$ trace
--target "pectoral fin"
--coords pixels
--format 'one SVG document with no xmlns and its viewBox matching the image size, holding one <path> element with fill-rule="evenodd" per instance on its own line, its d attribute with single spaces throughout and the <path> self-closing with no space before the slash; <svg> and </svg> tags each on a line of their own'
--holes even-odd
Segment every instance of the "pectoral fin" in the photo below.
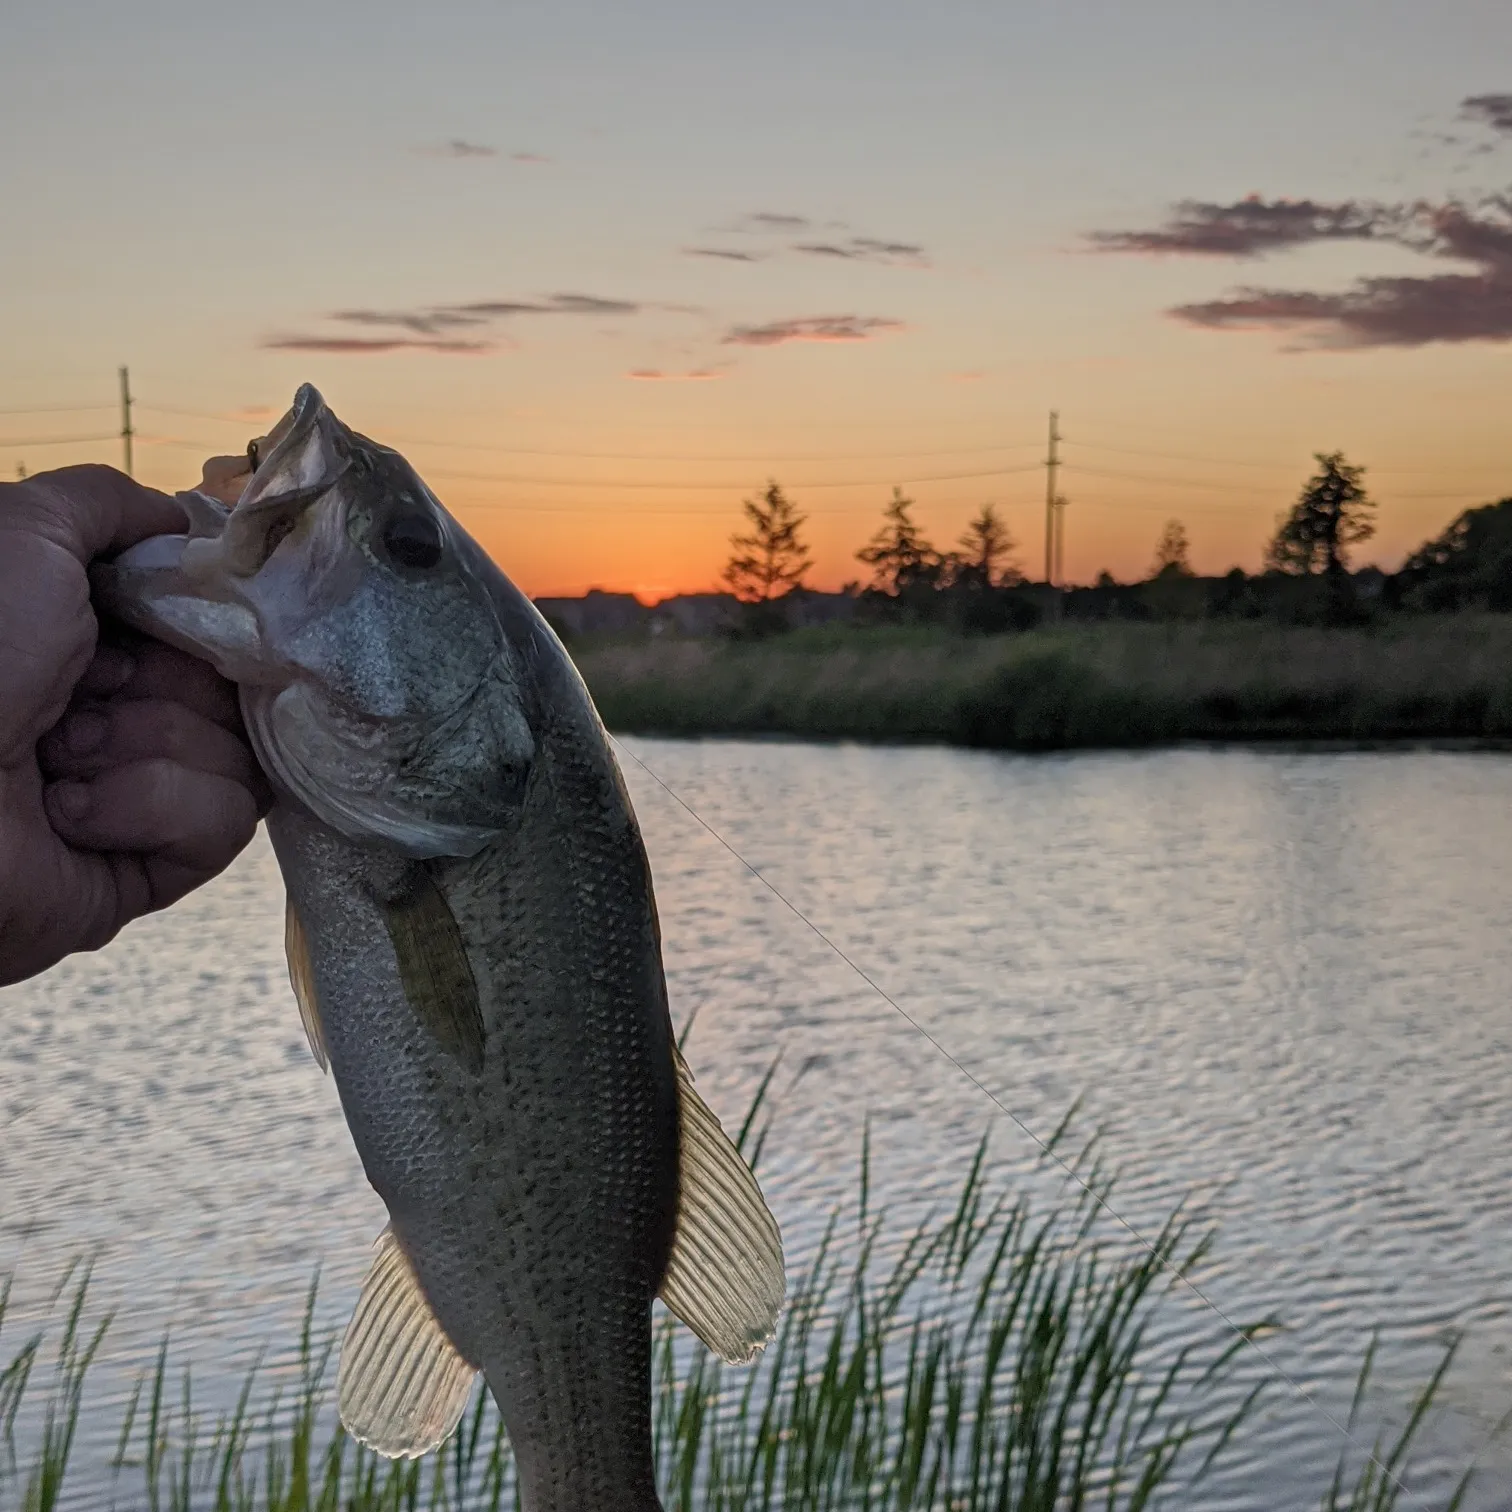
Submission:
<svg viewBox="0 0 1512 1512">
<path fill-rule="evenodd" d="M 300 918 L 291 899 L 286 899 L 286 917 L 285 940 L 289 977 L 312 1054 L 323 1073 L 329 1070 L 329 1060 L 320 1016 L 308 943 Z"/>
<path fill-rule="evenodd" d="M 459 927 L 438 887 L 428 874 L 419 869 L 409 890 L 401 899 L 383 905 L 384 917 L 396 955 L 403 991 L 417 1017 L 441 1047 L 474 1072 L 482 1070 L 485 1033 L 477 989 Z"/>
<path fill-rule="evenodd" d="M 478 1372 L 459 1355 L 437 1321 L 390 1226 L 379 1236 L 376 1255 L 343 1340 L 338 1378 L 340 1420 L 351 1436 L 388 1458 L 414 1458 L 436 1447 L 452 1433 L 466 1408 Z"/>
<path fill-rule="evenodd" d="M 674 1050 L 679 1083 L 681 1144 L 680 1201 L 676 1239 L 660 1292 L 663 1301 L 709 1348 L 730 1363 L 748 1363 L 772 1338 L 785 1296 L 786 1283 L 780 1232 L 751 1170 L 694 1087 L 691 1073 L 680 1052 Z"/>
</svg>

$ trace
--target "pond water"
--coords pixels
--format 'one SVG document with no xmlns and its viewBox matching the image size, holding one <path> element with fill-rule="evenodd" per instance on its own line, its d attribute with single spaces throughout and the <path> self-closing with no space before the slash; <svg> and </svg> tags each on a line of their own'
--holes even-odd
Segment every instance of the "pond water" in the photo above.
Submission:
<svg viewBox="0 0 1512 1512">
<path fill-rule="evenodd" d="M 1381 1330 L 1378 1411 L 1400 1418 L 1454 1331 L 1465 1337 L 1405 1506 L 1441 1507 L 1452 1473 L 1478 1451 L 1486 1468 L 1472 1508 L 1512 1508 L 1512 1453 L 1489 1437 L 1512 1392 L 1512 759 L 1437 752 L 1337 754 L 1189 750 L 1031 758 L 935 749 L 634 740 L 632 750 L 967 1069 L 995 1103 L 786 907 L 633 759 L 624 762 L 655 869 L 675 1018 L 697 1013 L 689 1054 L 708 1099 L 732 1123 L 780 1051 L 762 1171 L 795 1270 L 811 1255 L 834 1204 L 853 1196 L 864 1124 L 872 1125 L 872 1193 L 902 1228 L 951 1197 L 989 1124 L 992 1180 L 1010 1187 L 1036 1182 L 1033 1135 L 1047 1136 L 1075 1100 L 1121 1174 L 1112 1205 L 1147 1234 L 1184 1198 L 1219 1227 L 1202 1291 L 1231 1320 L 1277 1314 L 1286 1324 L 1234 1387 L 1279 1369 L 1308 1394 L 1279 1381 L 1199 1505 L 1248 1512 L 1316 1506 L 1339 1452 L 1354 1379 L 1373 1328 Z M 228 1401 L 260 1351 L 285 1373 L 313 1272 L 320 1266 L 319 1321 L 343 1325 L 384 1217 L 352 1150 L 333 1087 L 311 1061 L 283 973 L 281 883 L 261 838 L 230 873 L 168 914 L 136 924 L 107 950 L 0 994 L 0 1275 L 15 1273 L 12 1348 L 39 1317 L 70 1259 L 94 1255 L 91 1313 L 114 1307 L 77 1453 L 76 1505 L 100 1505 L 125 1396 L 167 1331 L 208 1402 Z M 1224 1321 L 1190 1294 L 1163 1314 L 1164 1342 L 1224 1334 Z"/>
</svg>

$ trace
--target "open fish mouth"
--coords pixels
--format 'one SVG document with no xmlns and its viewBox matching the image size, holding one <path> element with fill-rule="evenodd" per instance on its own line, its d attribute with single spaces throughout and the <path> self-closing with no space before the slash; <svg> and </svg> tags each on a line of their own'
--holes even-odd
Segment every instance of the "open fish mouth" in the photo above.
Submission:
<svg viewBox="0 0 1512 1512">
<path fill-rule="evenodd" d="M 188 517 L 184 534 L 154 537 L 91 569 L 92 587 L 101 606 L 125 624 L 212 662 L 224 676 L 240 684 L 287 684 L 294 670 L 278 654 L 269 621 L 286 616 L 293 601 L 284 583 L 258 581 L 282 545 L 299 532 L 323 526 L 326 536 L 340 536 L 343 511 L 335 490 L 350 463 L 352 434 L 331 414 L 318 390 L 307 384 L 300 387 L 292 408 L 264 441 L 251 443 L 245 474 L 212 480 L 213 462 L 201 486 L 175 495 Z M 325 582 L 321 596 L 328 604 L 336 583 Z M 231 484 L 241 484 L 237 497 L 227 502 Z M 323 553 L 333 563 L 339 553 Z"/>
</svg>

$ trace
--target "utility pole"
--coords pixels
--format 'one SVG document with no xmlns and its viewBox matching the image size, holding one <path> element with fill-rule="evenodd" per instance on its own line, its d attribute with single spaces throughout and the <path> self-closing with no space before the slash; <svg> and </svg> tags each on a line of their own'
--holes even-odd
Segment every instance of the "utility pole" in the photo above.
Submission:
<svg viewBox="0 0 1512 1512">
<path fill-rule="evenodd" d="M 1049 417 L 1049 447 L 1045 465 L 1047 469 L 1045 535 L 1045 579 L 1047 586 L 1054 586 L 1056 565 L 1055 546 L 1057 503 L 1057 476 L 1059 464 L 1058 444 L 1061 438 L 1058 427 L 1058 412 L 1052 411 Z"/>
<path fill-rule="evenodd" d="M 1064 513 L 1069 501 L 1064 495 L 1057 494 L 1054 501 L 1055 515 L 1054 580 L 1057 585 L 1064 583 L 1064 538 L 1065 522 Z"/>
<path fill-rule="evenodd" d="M 119 370 L 121 405 L 121 436 L 123 448 L 123 464 L 125 473 L 129 476 L 134 476 L 133 467 L 133 441 L 134 431 L 132 426 L 131 411 L 132 398 L 130 393 L 128 367 L 122 366 Z"/>
</svg>

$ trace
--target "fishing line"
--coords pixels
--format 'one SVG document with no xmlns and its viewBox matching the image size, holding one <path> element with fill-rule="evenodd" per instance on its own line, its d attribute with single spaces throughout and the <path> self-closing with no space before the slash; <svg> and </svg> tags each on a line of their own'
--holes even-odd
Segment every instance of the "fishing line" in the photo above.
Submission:
<svg viewBox="0 0 1512 1512">
<path fill-rule="evenodd" d="M 611 736 L 615 746 L 629 756 L 654 782 L 827 947 L 1030 1140 L 1046 1156 L 1150 1255 L 1161 1269 L 1187 1288 L 1266 1363 L 1271 1372 L 1326 1419 L 1350 1447 L 1360 1451 L 1402 1492 L 1408 1490 L 1403 1480 L 1371 1450 L 1366 1450 L 1335 1415 L 1305 1389 L 1252 1335 L 1241 1328 L 1199 1285 L 1160 1254 L 1156 1247 L 1046 1142 L 1000 1099 L 924 1025 L 909 1013 L 825 931 L 811 919 L 651 767 L 617 737 Z"/>
</svg>

